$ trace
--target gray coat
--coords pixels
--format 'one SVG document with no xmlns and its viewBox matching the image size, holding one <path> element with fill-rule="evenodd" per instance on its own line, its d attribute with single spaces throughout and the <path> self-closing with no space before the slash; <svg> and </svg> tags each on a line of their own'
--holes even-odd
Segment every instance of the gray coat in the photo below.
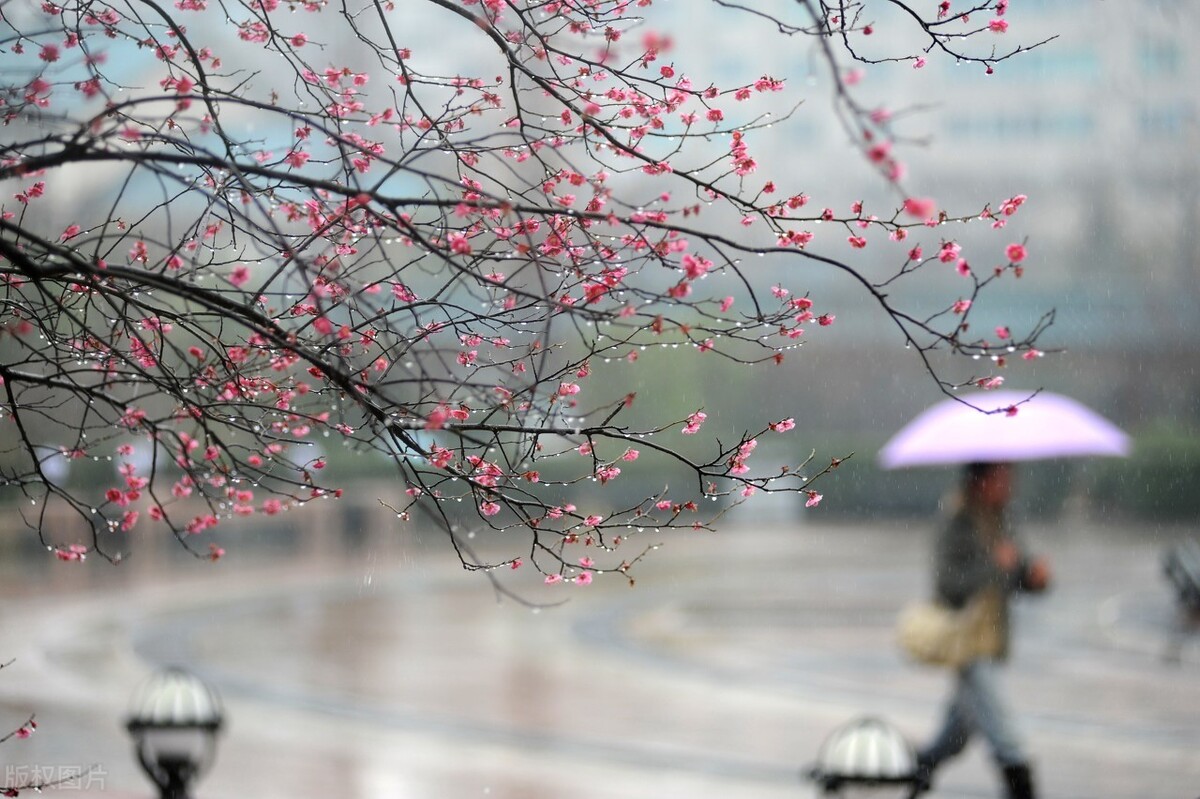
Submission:
<svg viewBox="0 0 1200 799">
<path fill-rule="evenodd" d="M 964 507 L 950 520 L 937 537 L 935 548 L 934 584 L 936 598 L 952 607 L 959 608 L 984 591 L 993 589 L 998 600 L 990 604 L 994 614 L 992 621 L 998 631 L 1001 642 L 1000 659 L 1007 655 L 1009 633 L 1008 600 L 1012 593 L 1025 588 L 1029 566 L 1029 559 L 1022 553 L 1017 568 L 1007 572 L 997 564 L 992 555 L 993 548 L 1003 540 L 1015 541 L 1002 516 Z"/>
</svg>

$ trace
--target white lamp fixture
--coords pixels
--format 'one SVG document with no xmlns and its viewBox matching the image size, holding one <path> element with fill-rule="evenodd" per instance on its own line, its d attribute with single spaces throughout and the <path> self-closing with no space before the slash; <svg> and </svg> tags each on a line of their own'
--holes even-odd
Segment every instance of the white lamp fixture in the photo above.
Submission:
<svg viewBox="0 0 1200 799">
<path fill-rule="evenodd" d="M 881 790 L 903 791 L 903 796 L 914 797 L 927 788 L 918 776 L 915 753 L 912 746 L 897 728 L 882 719 L 871 717 L 864 717 L 848 723 L 837 729 L 826 739 L 819 752 L 817 765 L 808 774 L 819 786 L 825 795 L 841 795 L 845 789 L 853 786 L 873 792 Z"/>
<path fill-rule="evenodd" d="M 170 667 L 154 675 L 141 685 L 134 694 L 126 727 L 134 739 L 138 759 L 146 773 L 159 789 L 162 799 L 188 799 L 188 785 L 211 767 L 215 754 L 215 740 L 223 719 L 219 698 L 211 688 L 196 676 L 180 668 Z"/>
</svg>

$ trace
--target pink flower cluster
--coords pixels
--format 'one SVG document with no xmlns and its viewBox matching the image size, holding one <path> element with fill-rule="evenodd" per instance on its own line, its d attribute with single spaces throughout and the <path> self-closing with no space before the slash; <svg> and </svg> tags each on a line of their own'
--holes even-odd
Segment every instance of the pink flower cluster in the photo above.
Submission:
<svg viewBox="0 0 1200 799">
<path fill-rule="evenodd" d="M 693 435 L 697 433 L 708 416 L 702 411 L 697 411 L 687 418 L 685 426 L 681 432 L 685 435 Z"/>
</svg>

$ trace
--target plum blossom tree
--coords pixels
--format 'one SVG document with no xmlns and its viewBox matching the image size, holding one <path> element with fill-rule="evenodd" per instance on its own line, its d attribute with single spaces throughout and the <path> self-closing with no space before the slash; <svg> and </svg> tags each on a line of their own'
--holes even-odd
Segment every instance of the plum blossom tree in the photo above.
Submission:
<svg viewBox="0 0 1200 799">
<path fill-rule="evenodd" d="M 19 797 L 23 792 L 40 793 L 46 789 L 76 787 L 85 773 L 82 768 L 51 769 L 46 767 L 18 766 L 9 765 L 4 776 L 0 781 L 0 797 Z M 0 735 L 0 746 L 29 739 L 38 729 L 35 715 L 30 714 L 23 722 Z M 0 662 L 0 670 L 8 668 L 14 661 Z"/>
<path fill-rule="evenodd" d="M 899 60 L 919 69 L 930 58 L 956 58 L 988 71 L 1031 45 L 1009 47 L 1007 1 L 882 3 L 916 43 L 910 52 L 881 54 L 865 44 L 885 42 L 867 2 L 796 0 L 773 11 L 710 0 L 776 31 L 780 48 L 808 39 L 835 87 L 828 108 L 894 198 L 889 207 L 833 209 L 792 173 L 759 157 L 754 138 L 767 125 L 785 124 L 801 99 L 782 75 L 718 86 L 673 58 L 673 37 L 702 36 L 641 0 L 50 0 L 3 4 L 0 181 L 0 372 L 1 480 L 45 545 L 62 560 L 121 557 L 126 531 L 156 525 L 202 559 L 223 554 L 204 534 L 218 526 L 343 495 L 324 452 L 339 445 L 386 457 L 397 488 L 385 501 L 403 522 L 419 511 L 440 522 L 466 568 L 533 567 L 550 581 L 587 583 L 597 571 L 627 571 L 637 561 L 639 528 L 709 528 L 717 508 L 767 492 L 793 492 L 810 507 L 822 500 L 814 485 L 839 459 L 756 464 L 757 443 L 796 428 L 796 418 L 766 418 L 729 441 L 705 435 L 710 407 L 664 413 L 665 399 L 636 392 L 637 359 L 648 347 L 669 349 L 673 358 L 727 359 L 768 369 L 793 361 L 803 336 L 836 335 L 835 314 L 806 290 L 800 266 L 844 272 L 915 353 L 914 363 L 947 392 L 957 387 L 935 368 L 932 353 L 1037 357 L 1036 342 L 1051 316 L 1021 334 L 1007 327 L 980 337 L 967 321 L 989 284 L 1022 275 L 1028 250 L 1004 228 L 1025 197 L 994 198 L 957 212 L 910 192 L 889 112 L 860 103 L 854 89 L 863 72 Z M 640 458 L 684 468 L 689 484 L 638 486 L 634 501 L 590 506 Z M 942 312 L 922 316 L 892 301 L 892 286 L 932 272 L 952 276 Z M 112 459 L 120 470 L 109 485 L 81 487 L 56 481 L 49 466 L 62 459 Z M 510 549 L 500 560 L 477 558 L 462 531 L 506 531 Z M 46 508 L 69 506 L 92 537 L 62 541 L 46 525 Z M 955 226 L 980 219 L 999 232 L 968 259 Z M 969 382 L 998 386 L 994 371 Z"/>
</svg>

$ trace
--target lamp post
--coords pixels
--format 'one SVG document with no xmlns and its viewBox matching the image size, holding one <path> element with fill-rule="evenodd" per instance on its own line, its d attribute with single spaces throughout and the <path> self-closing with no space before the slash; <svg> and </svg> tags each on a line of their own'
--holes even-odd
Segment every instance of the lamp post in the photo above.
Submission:
<svg viewBox="0 0 1200 799">
<path fill-rule="evenodd" d="M 907 799 L 913 799 L 929 789 L 926 779 L 918 772 L 915 753 L 901 732 L 887 721 L 876 717 L 863 717 L 841 726 L 827 738 L 820 751 L 817 765 L 807 772 L 807 776 L 815 782 L 822 795 L 842 795 L 845 788 L 855 787 L 873 793 L 884 791 L 898 791 Z"/>
<path fill-rule="evenodd" d="M 215 737 L 222 724 L 221 705 L 215 692 L 196 676 L 180 668 L 170 667 L 152 676 L 138 688 L 134 695 L 126 726 L 134 740 L 137 757 L 143 769 L 160 790 L 161 799 L 188 799 L 188 785 L 208 769 L 215 757 Z"/>
</svg>

